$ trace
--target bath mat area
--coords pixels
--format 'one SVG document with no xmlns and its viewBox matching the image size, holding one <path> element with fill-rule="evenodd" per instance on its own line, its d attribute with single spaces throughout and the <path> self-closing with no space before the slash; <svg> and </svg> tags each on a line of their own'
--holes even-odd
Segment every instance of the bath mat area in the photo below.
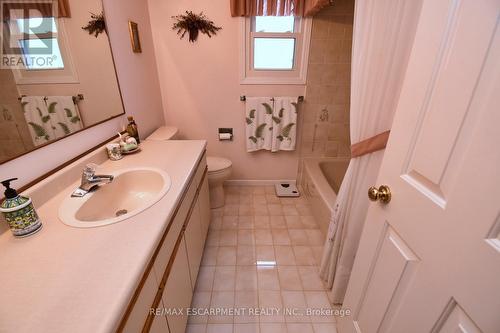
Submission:
<svg viewBox="0 0 500 333">
<path fill-rule="evenodd" d="M 275 184 L 275 188 L 276 194 L 279 197 L 296 197 L 300 196 L 300 194 L 295 184 L 291 183 L 277 183 L 279 184 Z"/>
</svg>

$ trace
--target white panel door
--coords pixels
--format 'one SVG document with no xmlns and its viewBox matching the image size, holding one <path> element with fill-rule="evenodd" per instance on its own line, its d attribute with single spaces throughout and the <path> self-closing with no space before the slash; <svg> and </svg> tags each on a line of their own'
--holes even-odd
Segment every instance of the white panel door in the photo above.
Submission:
<svg viewBox="0 0 500 333">
<path fill-rule="evenodd" d="M 424 0 L 411 55 L 389 141 L 376 185 L 389 185 L 393 199 L 385 205 L 377 201 L 370 206 L 343 307 L 351 309 L 353 315 L 339 319 L 339 332 L 392 332 L 396 333 L 447 332 L 500 332 L 500 34 L 499 30 L 500 0 Z"/>
</svg>

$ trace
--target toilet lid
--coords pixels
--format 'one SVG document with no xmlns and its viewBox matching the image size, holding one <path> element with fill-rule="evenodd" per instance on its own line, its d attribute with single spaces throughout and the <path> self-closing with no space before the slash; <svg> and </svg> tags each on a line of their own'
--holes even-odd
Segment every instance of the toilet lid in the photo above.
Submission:
<svg viewBox="0 0 500 333">
<path fill-rule="evenodd" d="M 207 156 L 207 160 L 208 172 L 214 172 L 226 169 L 232 166 L 232 162 L 230 160 L 223 158 L 219 157 Z"/>
</svg>

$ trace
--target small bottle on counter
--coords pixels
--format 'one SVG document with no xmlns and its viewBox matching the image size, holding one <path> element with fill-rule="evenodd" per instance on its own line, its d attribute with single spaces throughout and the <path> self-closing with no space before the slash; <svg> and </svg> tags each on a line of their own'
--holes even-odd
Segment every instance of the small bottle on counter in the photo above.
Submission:
<svg viewBox="0 0 500 333">
<path fill-rule="evenodd" d="M 2 212 L 12 232 L 15 237 L 25 237 L 33 234 L 40 230 L 42 226 L 42 224 L 34 207 L 31 199 L 17 194 L 15 189 L 10 188 L 10 182 L 18 179 L 16 178 L 11 178 L 1 182 L 6 189 L 4 193 L 5 195 L 5 199 L 0 206 L 0 212 Z"/>
<path fill-rule="evenodd" d="M 134 120 L 132 116 L 128 116 L 127 118 L 129 122 L 126 128 L 127 133 L 137 141 L 137 144 L 141 143 L 140 142 L 138 130 L 137 125 Z"/>
</svg>

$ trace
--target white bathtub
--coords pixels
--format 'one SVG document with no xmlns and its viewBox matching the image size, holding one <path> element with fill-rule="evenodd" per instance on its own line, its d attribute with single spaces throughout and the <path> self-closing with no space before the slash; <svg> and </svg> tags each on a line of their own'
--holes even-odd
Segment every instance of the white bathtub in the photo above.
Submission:
<svg viewBox="0 0 500 333">
<path fill-rule="evenodd" d="M 322 231 L 326 234 L 338 191 L 349 163 L 349 159 L 343 158 L 306 158 L 304 162 L 303 178 L 302 183 L 303 191 L 311 206 L 314 215 Z"/>
</svg>

